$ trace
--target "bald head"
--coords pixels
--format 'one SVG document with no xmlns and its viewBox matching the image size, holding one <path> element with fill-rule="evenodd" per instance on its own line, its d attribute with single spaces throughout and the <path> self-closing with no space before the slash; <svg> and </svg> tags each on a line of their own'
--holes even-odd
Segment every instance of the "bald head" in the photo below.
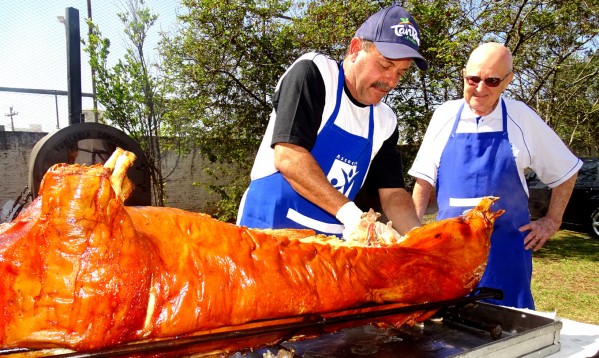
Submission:
<svg viewBox="0 0 599 358">
<path fill-rule="evenodd" d="M 503 68 L 508 72 L 512 72 L 513 62 L 511 51 L 502 44 L 494 42 L 488 42 L 490 43 L 485 43 L 476 48 L 470 55 L 466 68 L 468 69 L 468 66 L 482 63 L 486 63 L 489 66 Z"/>
<path fill-rule="evenodd" d="M 479 116 L 487 115 L 493 111 L 497 105 L 502 92 L 505 90 L 513 78 L 512 67 L 513 63 L 511 51 L 502 44 L 491 42 L 482 44 L 473 51 L 470 56 L 463 74 L 464 76 L 464 98 L 470 107 L 473 113 Z"/>
</svg>

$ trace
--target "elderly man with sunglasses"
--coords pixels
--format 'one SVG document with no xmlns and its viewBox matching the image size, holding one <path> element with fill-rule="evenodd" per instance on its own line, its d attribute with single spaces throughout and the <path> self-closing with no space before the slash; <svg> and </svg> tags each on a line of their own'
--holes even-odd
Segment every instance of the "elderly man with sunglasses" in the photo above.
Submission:
<svg viewBox="0 0 599 358">
<path fill-rule="evenodd" d="M 530 286 L 532 271 L 532 250 L 537 251 L 559 229 L 564 211 L 572 191 L 578 170 L 583 164 L 565 145 L 550 127 L 530 108 L 522 102 L 502 97 L 502 93 L 513 79 L 512 56 L 508 48 L 498 43 L 484 43 L 473 51 L 463 72 L 464 84 L 464 99 L 445 102 L 434 113 L 416 158 L 408 173 L 416 178 L 413 197 L 419 219 L 423 216 L 435 189 L 439 209 L 437 220 L 457 216 L 476 205 L 483 196 L 496 196 L 500 198 L 495 205 L 507 212 L 497 220 L 491 240 L 491 247 L 488 264 L 479 286 L 498 288 L 504 291 L 504 300 L 492 300 L 491 303 L 514 307 L 535 309 Z M 534 170 L 541 180 L 553 188 L 551 202 L 546 216 L 531 223 L 528 208 L 528 191 L 524 174 L 526 167 Z"/>
</svg>

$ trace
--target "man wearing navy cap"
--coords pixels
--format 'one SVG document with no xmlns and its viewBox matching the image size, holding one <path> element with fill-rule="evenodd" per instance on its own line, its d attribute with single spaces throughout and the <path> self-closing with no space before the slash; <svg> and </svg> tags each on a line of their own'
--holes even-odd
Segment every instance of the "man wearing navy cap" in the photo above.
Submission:
<svg viewBox="0 0 599 358">
<path fill-rule="evenodd" d="M 308 53 L 297 59 L 278 82 L 273 100 L 273 111 L 251 173 L 251 182 L 239 207 L 238 224 L 256 228 L 308 228 L 327 235 L 350 236 L 362 219 L 363 211 L 352 201 L 368 177 L 368 187 L 378 190 L 383 211 L 400 235 L 421 224 L 417 217 L 411 196 L 405 189 L 400 157 L 397 147 L 398 138 L 397 119 L 391 108 L 380 101 L 392 90 L 414 62 L 422 70 L 427 70 L 427 63 L 419 51 L 421 40 L 417 23 L 407 11 L 397 4 L 378 12 L 367 19 L 352 38 L 343 62 L 338 62 L 320 53 Z"/>
</svg>

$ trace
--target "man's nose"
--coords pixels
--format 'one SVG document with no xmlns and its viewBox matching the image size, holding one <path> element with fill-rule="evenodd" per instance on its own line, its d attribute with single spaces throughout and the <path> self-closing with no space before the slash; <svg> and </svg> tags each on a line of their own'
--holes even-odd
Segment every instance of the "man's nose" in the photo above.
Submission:
<svg viewBox="0 0 599 358">
<path fill-rule="evenodd" d="M 484 90 L 486 86 L 484 79 L 480 79 L 482 80 L 477 84 L 477 91 L 479 91 L 479 92 Z"/>
<path fill-rule="evenodd" d="M 390 73 L 387 77 L 386 75 L 385 81 L 388 86 L 393 89 L 394 88 L 397 86 L 401 77 L 401 75 L 400 74 L 396 74 Z"/>
</svg>

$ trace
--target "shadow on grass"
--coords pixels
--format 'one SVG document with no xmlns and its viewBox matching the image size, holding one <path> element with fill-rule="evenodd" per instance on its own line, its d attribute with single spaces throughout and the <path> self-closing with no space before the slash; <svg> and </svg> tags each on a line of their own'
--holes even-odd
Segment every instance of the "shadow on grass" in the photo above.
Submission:
<svg viewBox="0 0 599 358">
<path fill-rule="evenodd" d="M 560 230 L 538 251 L 533 253 L 534 258 L 535 257 L 553 260 L 573 259 L 583 261 L 599 262 L 599 239 L 595 238 L 588 234 L 567 230 Z"/>
</svg>

